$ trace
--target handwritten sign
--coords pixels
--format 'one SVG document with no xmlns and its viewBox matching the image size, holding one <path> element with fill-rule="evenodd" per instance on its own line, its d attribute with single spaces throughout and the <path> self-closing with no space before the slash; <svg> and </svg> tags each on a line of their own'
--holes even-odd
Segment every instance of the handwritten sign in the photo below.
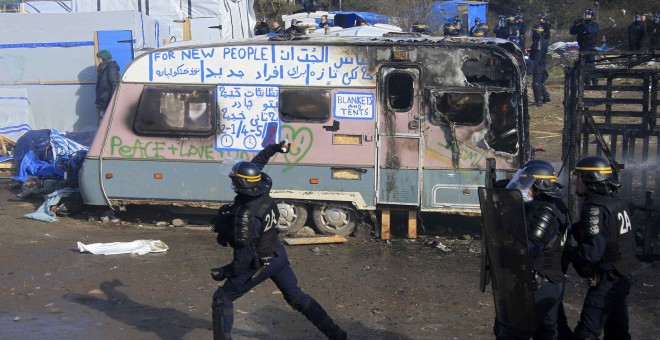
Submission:
<svg viewBox="0 0 660 340">
<path fill-rule="evenodd" d="M 219 150 L 248 151 L 257 151 L 270 144 L 276 143 L 279 139 L 279 128 L 280 124 L 278 111 L 279 101 L 279 88 L 272 86 L 229 86 L 218 86 L 217 96 L 220 115 L 220 133 L 217 138 L 216 145 Z"/>
<path fill-rule="evenodd" d="M 335 95 L 334 115 L 336 118 L 349 119 L 374 119 L 374 95 L 371 93 L 345 92 L 337 92 Z"/>
<path fill-rule="evenodd" d="M 138 58 L 124 76 L 124 81 L 150 82 L 231 84 L 306 85 L 327 86 L 332 85 L 355 86 L 373 86 L 375 82 L 374 74 L 369 69 L 369 47 L 341 46 L 252 45 L 236 46 L 214 47 L 152 52 L 145 58 Z"/>
</svg>

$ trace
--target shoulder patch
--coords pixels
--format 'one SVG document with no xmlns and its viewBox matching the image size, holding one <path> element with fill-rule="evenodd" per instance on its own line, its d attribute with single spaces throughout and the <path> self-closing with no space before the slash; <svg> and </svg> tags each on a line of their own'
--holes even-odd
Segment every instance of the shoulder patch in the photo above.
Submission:
<svg viewBox="0 0 660 340">
<path fill-rule="evenodd" d="M 588 234 L 591 235 L 595 235 L 599 233 L 600 231 L 599 227 L 600 221 L 599 217 L 600 215 L 600 209 L 596 207 L 592 207 L 590 208 L 589 217 L 589 227 Z"/>
</svg>

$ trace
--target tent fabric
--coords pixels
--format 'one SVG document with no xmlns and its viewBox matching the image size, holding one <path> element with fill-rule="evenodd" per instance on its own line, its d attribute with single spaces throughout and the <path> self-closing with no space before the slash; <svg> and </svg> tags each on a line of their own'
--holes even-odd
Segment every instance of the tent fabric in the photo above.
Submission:
<svg viewBox="0 0 660 340">
<path fill-rule="evenodd" d="M 30 101 L 27 89 L 20 89 L 4 88 L 0 87 L 0 135 L 3 135 L 15 141 L 19 139 L 25 132 L 33 129 L 34 125 L 34 117 L 32 113 Z M 10 65 L 14 59 L 10 59 L 9 61 Z"/>
<path fill-rule="evenodd" d="M 95 104 L 95 91 L 96 75 L 94 36 L 96 31 L 132 31 L 132 44 L 126 43 L 126 48 L 138 54 L 161 46 L 163 40 L 169 40 L 169 26 L 145 15 L 134 11 L 116 11 L 118 12 L 13 14 L 0 14 L 0 64 L 5 67 L 0 67 L 0 130 L 0 134 L 11 133 L 9 137 L 16 141 L 27 130 L 52 128 L 62 131 L 92 131 L 98 129 L 98 116 Z"/>
<path fill-rule="evenodd" d="M 63 13 L 72 11 L 72 1 L 26 1 L 22 3 L 24 7 L 24 12 L 29 13 Z"/>
</svg>

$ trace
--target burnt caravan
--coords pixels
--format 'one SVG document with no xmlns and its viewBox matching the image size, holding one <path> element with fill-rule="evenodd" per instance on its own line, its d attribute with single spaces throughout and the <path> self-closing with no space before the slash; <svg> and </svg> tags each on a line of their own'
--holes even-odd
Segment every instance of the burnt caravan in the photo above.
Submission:
<svg viewBox="0 0 660 340">
<path fill-rule="evenodd" d="M 134 204 L 162 204 L 182 206 L 213 207 L 233 199 L 229 179 L 220 176 L 220 165 L 226 157 L 250 159 L 266 145 L 286 139 L 292 143 L 291 153 L 277 155 L 264 170 L 274 179 L 272 196 L 277 199 L 282 215 L 280 225 L 291 232 L 302 227 L 310 213 L 318 230 L 327 234 L 350 234 L 357 220 L 380 209 L 405 208 L 418 211 L 469 214 L 479 214 L 477 187 L 484 183 L 486 158 L 494 158 L 501 178 L 529 157 L 527 105 L 522 54 L 512 43 L 504 40 L 461 37 L 452 39 L 399 33 L 372 37 L 348 37 L 313 35 L 293 40 L 263 37 L 243 41 L 201 45 L 169 45 L 136 58 L 127 68 L 93 142 L 80 174 L 81 192 L 86 204 L 119 207 Z"/>
</svg>

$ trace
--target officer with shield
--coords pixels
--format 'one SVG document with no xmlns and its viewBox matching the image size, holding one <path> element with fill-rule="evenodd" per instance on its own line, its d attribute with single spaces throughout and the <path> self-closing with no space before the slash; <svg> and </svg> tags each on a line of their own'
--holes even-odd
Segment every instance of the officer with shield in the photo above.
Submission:
<svg viewBox="0 0 660 340">
<path fill-rule="evenodd" d="M 616 193 L 620 185 L 615 179 L 612 166 L 607 159 L 597 156 L 587 156 L 578 161 L 575 168 L 576 182 L 576 194 L 585 198 L 580 213 L 580 221 L 575 224 L 573 231 L 577 244 L 576 253 L 573 260 L 573 265 L 579 275 L 586 278 L 589 286 L 578 324 L 574 331 L 576 339 L 598 339 L 603 331 L 605 339 L 630 339 L 627 299 L 632 283 L 631 272 L 639 266 L 634 254 L 634 235 L 628 206 Z"/>
<path fill-rule="evenodd" d="M 267 279 L 271 279 L 278 287 L 287 303 L 307 317 L 320 331 L 330 339 L 346 339 L 347 334 L 335 324 L 318 302 L 302 291 L 298 285 L 296 276 L 290 266 L 285 249 L 278 237 L 278 227 L 279 211 L 275 202 L 269 195 L 272 184 L 271 178 L 261 171 L 271 157 L 278 152 L 287 153 L 290 147 L 286 142 L 267 146 L 253 158 L 251 162 L 243 161 L 236 163 L 229 174 L 232 184 L 232 188 L 237 194 L 233 203 L 222 207 L 214 221 L 214 231 L 218 233 L 217 242 L 224 246 L 230 245 L 233 249 L 233 262 L 222 267 L 212 269 L 212 278 L 217 281 L 228 280 L 218 288 L 213 297 L 212 311 L 214 339 L 230 339 L 233 322 L 233 302 L 259 284 Z"/>
<path fill-rule="evenodd" d="M 520 191 L 524 201 L 524 213 L 527 231 L 527 244 L 532 263 L 533 283 L 533 300 L 534 326 L 527 329 L 519 329 L 503 323 L 496 320 L 494 328 L 495 335 L 499 339 L 521 338 L 552 339 L 557 338 L 557 315 L 563 299 L 565 284 L 565 278 L 562 266 L 562 257 L 565 245 L 570 229 L 570 220 L 568 216 L 568 211 L 559 197 L 554 195 L 557 190 L 556 177 L 553 166 L 544 161 L 531 161 L 516 173 L 507 186 L 508 189 L 516 189 Z"/>
</svg>

